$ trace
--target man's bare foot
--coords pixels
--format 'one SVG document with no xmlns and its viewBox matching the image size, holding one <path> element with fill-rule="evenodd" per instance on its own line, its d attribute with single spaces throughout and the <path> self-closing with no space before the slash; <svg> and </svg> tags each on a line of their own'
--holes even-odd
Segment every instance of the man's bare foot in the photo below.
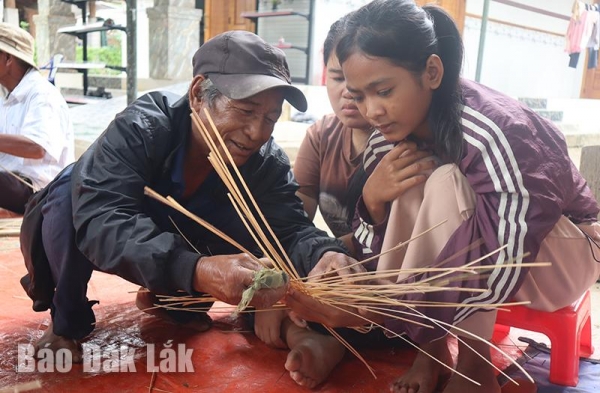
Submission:
<svg viewBox="0 0 600 393">
<path fill-rule="evenodd" d="M 313 388 L 323 382 L 334 368 L 342 359 L 345 353 L 345 347 L 334 337 L 299 327 L 288 319 L 283 322 L 283 330 L 285 339 L 288 346 L 291 350 L 287 357 L 285 367 L 289 372 L 290 376 L 298 385 L 309 388 Z"/>
<path fill-rule="evenodd" d="M 491 359 L 490 348 L 489 344 L 478 340 L 461 338 L 474 349 L 469 348 L 463 343 L 459 341 L 459 351 L 456 372 L 451 378 L 442 393 L 462 393 L 466 392 L 473 393 L 500 393 L 501 389 L 497 380 L 493 367 L 480 357 L 477 353 L 481 354 L 488 361 Z M 472 382 L 457 374 L 460 373 L 478 382 L 482 386 L 477 386 Z"/>
<path fill-rule="evenodd" d="M 450 368 L 444 366 L 424 353 L 419 351 L 409 371 L 408 371 L 391 384 L 390 391 L 394 393 L 432 393 L 436 391 L 440 385 L 444 384 L 449 378 L 451 374 Z M 421 346 L 421 350 L 437 359 L 447 366 L 452 367 L 452 358 L 448 348 L 446 339 L 443 338 Z M 460 393 L 470 392 L 468 389 Z"/>
<path fill-rule="evenodd" d="M 51 321 L 48 327 L 35 345 L 36 356 L 41 349 L 48 349 L 55 354 L 61 349 L 66 349 L 71 355 L 71 361 L 74 363 L 83 363 L 83 352 L 81 344 L 78 340 L 72 339 L 57 335 L 53 331 L 53 325 Z M 46 357 L 45 359 L 50 359 Z"/>
<path fill-rule="evenodd" d="M 138 291 L 136 297 L 136 304 L 137 308 L 144 312 L 158 317 L 178 325 L 187 327 L 199 332 L 203 332 L 209 329 L 212 325 L 212 320 L 206 313 L 200 312 L 194 314 L 194 318 L 188 322 L 182 323 L 177 321 L 168 313 L 166 309 L 156 305 L 160 303 L 160 302 L 156 295 L 142 287 Z"/>
</svg>

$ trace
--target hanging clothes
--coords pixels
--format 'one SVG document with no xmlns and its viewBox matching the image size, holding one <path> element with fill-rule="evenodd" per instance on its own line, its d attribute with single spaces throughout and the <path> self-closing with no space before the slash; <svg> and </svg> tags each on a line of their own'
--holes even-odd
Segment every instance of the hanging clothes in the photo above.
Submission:
<svg viewBox="0 0 600 393">
<path fill-rule="evenodd" d="M 576 68 L 578 63 L 580 53 L 589 48 L 591 51 L 595 51 L 596 66 L 597 65 L 598 45 L 600 42 L 599 29 L 598 27 L 600 19 L 599 6 L 596 4 L 592 5 L 576 0 L 572 8 L 572 14 L 566 34 L 566 42 L 565 51 L 570 55 L 569 67 Z"/>
<path fill-rule="evenodd" d="M 587 46 L 588 52 L 588 69 L 592 69 L 597 68 L 598 64 L 598 59 L 600 44 L 600 8 L 597 4 L 593 5 L 588 4 L 589 8 L 588 11 L 591 15 L 596 21 Z"/>
</svg>

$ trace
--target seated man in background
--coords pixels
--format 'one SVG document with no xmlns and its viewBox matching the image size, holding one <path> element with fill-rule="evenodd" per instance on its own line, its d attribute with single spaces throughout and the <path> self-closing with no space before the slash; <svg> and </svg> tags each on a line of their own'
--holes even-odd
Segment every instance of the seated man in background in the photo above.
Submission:
<svg viewBox="0 0 600 393">
<path fill-rule="evenodd" d="M 8 93 L 0 99 L 0 191 L 0 208 L 19 214 L 23 214 L 26 202 L 33 192 L 45 187 L 64 167 L 74 161 L 74 138 L 68 112 L 68 107 L 59 90 L 45 79 L 39 72 L 33 59 L 34 49 L 34 38 L 24 30 L 6 23 L 0 23 L 0 83 Z"/>
<path fill-rule="evenodd" d="M 52 322 L 37 345 L 55 350 L 71 350 L 73 361 L 82 361 L 80 340 L 91 333 L 95 325 L 93 303 L 86 296 L 88 282 L 94 269 L 113 274 L 149 289 L 138 293 L 137 306 L 143 310 L 155 313 L 156 294 L 181 295 L 181 291 L 194 296 L 206 294 L 230 304 L 238 303 L 244 290 L 252 284 L 255 272 L 263 268 L 256 258 L 262 254 L 228 198 L 226 188 L 208 160 L 210 150 L 191 118 L 192 110 L 208 125 L 205 109 L 209 112 L 232 157 L 230 164 L 238 167 L 259 207 L 301 275 L 305 276 L 320 259 L 346 260 L 344 244 L 314 227 L 304 212 L 286 155 L 270 136 L 281 113 L 284 98 L 302 112 L 308 107 L 304 95 L 293 86 L 284 53 L 250 32 L 230 31 L 217 36 L 203 44 L 193 57 L 193 79 L 187 95 L 180 97 L 170 93 L 154 92 L 141 97 L 122 112 L 74 165 L 68 167 L 47 187 L 33 197 L 27 207 L 21 232 L 22 249 L 29 274 L 21 280 L 37 311 L 51 310 Z M 172 209 L 144 195 L 145 185 L 165 196 L 170 195 L 187 209 L 229 236 L 255 255 L 245 254 L 198 224 Z M 210 328 L 210 319 L 205 313 L 159 309 L 161 315 L 200 331 Z M 284 287 L 280 290 L 265 289 L 258 291 L 251 304 L 257 307 L 269 307 L 286 293 Z"/>
</svg>

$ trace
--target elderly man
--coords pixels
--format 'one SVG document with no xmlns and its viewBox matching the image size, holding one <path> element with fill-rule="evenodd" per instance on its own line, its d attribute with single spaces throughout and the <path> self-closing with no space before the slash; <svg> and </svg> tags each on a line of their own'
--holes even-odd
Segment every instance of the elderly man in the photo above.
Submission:
<svg viewBox="0 0 600 393">
<path fill-rule="evenodd" d="M 45 186 L 67 165 L 74 161 L 74 139 L 68 112 L 67 104 L 57 88 L 47 81 L 38 71 L 33 58 L 34 48 L 34 38 L 24 30 L 6 23 L 0 23 L 0 83 L 9 94 L 0 100 L 0 191 L 0 207 L 22 215 L 26 202 L 33 192 Z"/>
<path fill-rule="evenodd" d="M 271 135 L 285 99 L 299 110 L 307 110 L 306 98 L 291 83 L 288 67 L 283 53 L 251 32 L 231 31 L 217 36 L 202 45 L 193 58 L 194 77 L 186 97 L 157 92 L 143 96 L 118 115 L 106 130 L 75 164 L 64 171 L 28 204 L 21 237 L 23 251 L 29 274 L 21 280 L 37 311 L 51 309 L 52 323 L 37 344 L 57 350 L 63 347 L 72 351 L 74 361 L 81 360 L 80 340 L 92 332 L 95 320 L 91 302 L 86 297 L 87 284 L 94 269 L 111 273 L 147 288 L 151 294 L 139 293 L 137 304 L 142 310 L 153 303 L 153 294 L 175 294 L 179 291 L 194 295 L 206 293 L 231 304 L 239 302 L 243 291 L 261 267 L 255 260 L 175 211 L 145 196 L 143 187 L 148 186 L 163 195 L 171 195 L 186 208 L 221 230 L 259 257 L 258 248 L 236 213 L 226 194 L 226 189 L 208 161 L 209 150 L 189 117 L 193 110 L 206 122 L 204 108 L 208 111 L 262 211 L 301 274 L 307 274 L 321 258 L 346 259 L 342 244 L 314 227 L 304 213 L 286 155 L 272 140 Z M 165 311 L 173 321 L 192 324 L 198 330 L 208 329 L 210 321 L 206 314 L 177 311 Z M 271 305 L 284 295 L 282 290 L 260 290 L 254 301 L 256 305 Z"/>
</svg>

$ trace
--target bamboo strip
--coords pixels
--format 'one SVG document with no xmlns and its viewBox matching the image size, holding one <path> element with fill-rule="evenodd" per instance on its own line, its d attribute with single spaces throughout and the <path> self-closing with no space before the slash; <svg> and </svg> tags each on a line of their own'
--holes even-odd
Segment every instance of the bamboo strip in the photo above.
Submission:
<svg viewBox="0 0 600 393">
<path fill-rule="evenodd" d="M 256 239 L 256 236 L 260 237 L 263 243 L 257 242 L 267 257 L 280 269 L 286 271 L 285 264 L 274 251 L 270 243 L 254 219 L 253 215 L 240 190 L 236 185 L 235 180 L 227 168 L 224 158 L 221 155 L 209 132 L 197 114 L 192 110 L 192 118 L 197 130 L 200 132 L 202 137 L 210 148 L 209 159 L 218 174 L 230 192 L 230 194 L 237 203 L 236 209 L 242 221 L 245 215 L 252 224 L 252 227 L 256 229 L 256 233 L 251 231 L 252 236 Z M 229 162 L 233 163 L 233 159 L 230 155 L 223 141 L 211 120 L 211 124 L 213 128 L 213 133 L 220 143 L 224 151 L 228 158 Z M 235 165 L 231 165 L 236 169 L 240 183 L 247 189 L 244 182 Z M 295 277 L 296 272 L 288 276 Z M 246 194 L 251 198 L 249 190 Z M 242 210 L 244 214 L 240 214 L 238 210 Z M 269 252 L 264 251 L 265 247 Z"/>
<path fill-rule="evenodd" d="M 364 364 L 375 379 L 377 379 L 377 377 L 374 370 L 366 361 L 355 348 L 354 348 L 340 335 L 332 328 L 325 326 L 325 327 L 333 337 L 334 337 L 345 347 Z"/>
<path fill-rule="evenodd" d="M 299 278 L 299 276 L 283 247 L 275 235 L 253 197 L 238 169 L 234 164 L 232 166 L 246 193 L 256 210 L 264 225 L 269 232 L 272 238 L 276 243 L 282 256 L 286 261 L 294 273 L 291 277 Z M 207 109 L 204 107 L 204 111 L 215 135 L 219 141 L 223 149 L 229 160 L 233 163 L 233 160 L 222 139 Z M 199 116 L 192 110 L 192 116 Z"/>
<path fill-rule="evenodd" d="M 7 173 L 28 187 L 32 189 L 34 189 L 34 186 L 30 183 L 26 181 L 4 166 L 0 164 L 0 169 L 5 172 Z"/>
<path fill-rule="evenodd" d="M 236 247 L 241 251 L 246 253 L 252 257 L 254 255 L 233 239 L 209 223 L 194 215 L 170 197 L 165 198 L 146 185 L 144 188 L 144 193 L 149 196 L 175 209 L 189 218 L 193 220 L 216 235 L 220 237 L 231 244 Z M 257 262 L 259 258 L 253 257 L 257 259 Z"/>
</svg>

